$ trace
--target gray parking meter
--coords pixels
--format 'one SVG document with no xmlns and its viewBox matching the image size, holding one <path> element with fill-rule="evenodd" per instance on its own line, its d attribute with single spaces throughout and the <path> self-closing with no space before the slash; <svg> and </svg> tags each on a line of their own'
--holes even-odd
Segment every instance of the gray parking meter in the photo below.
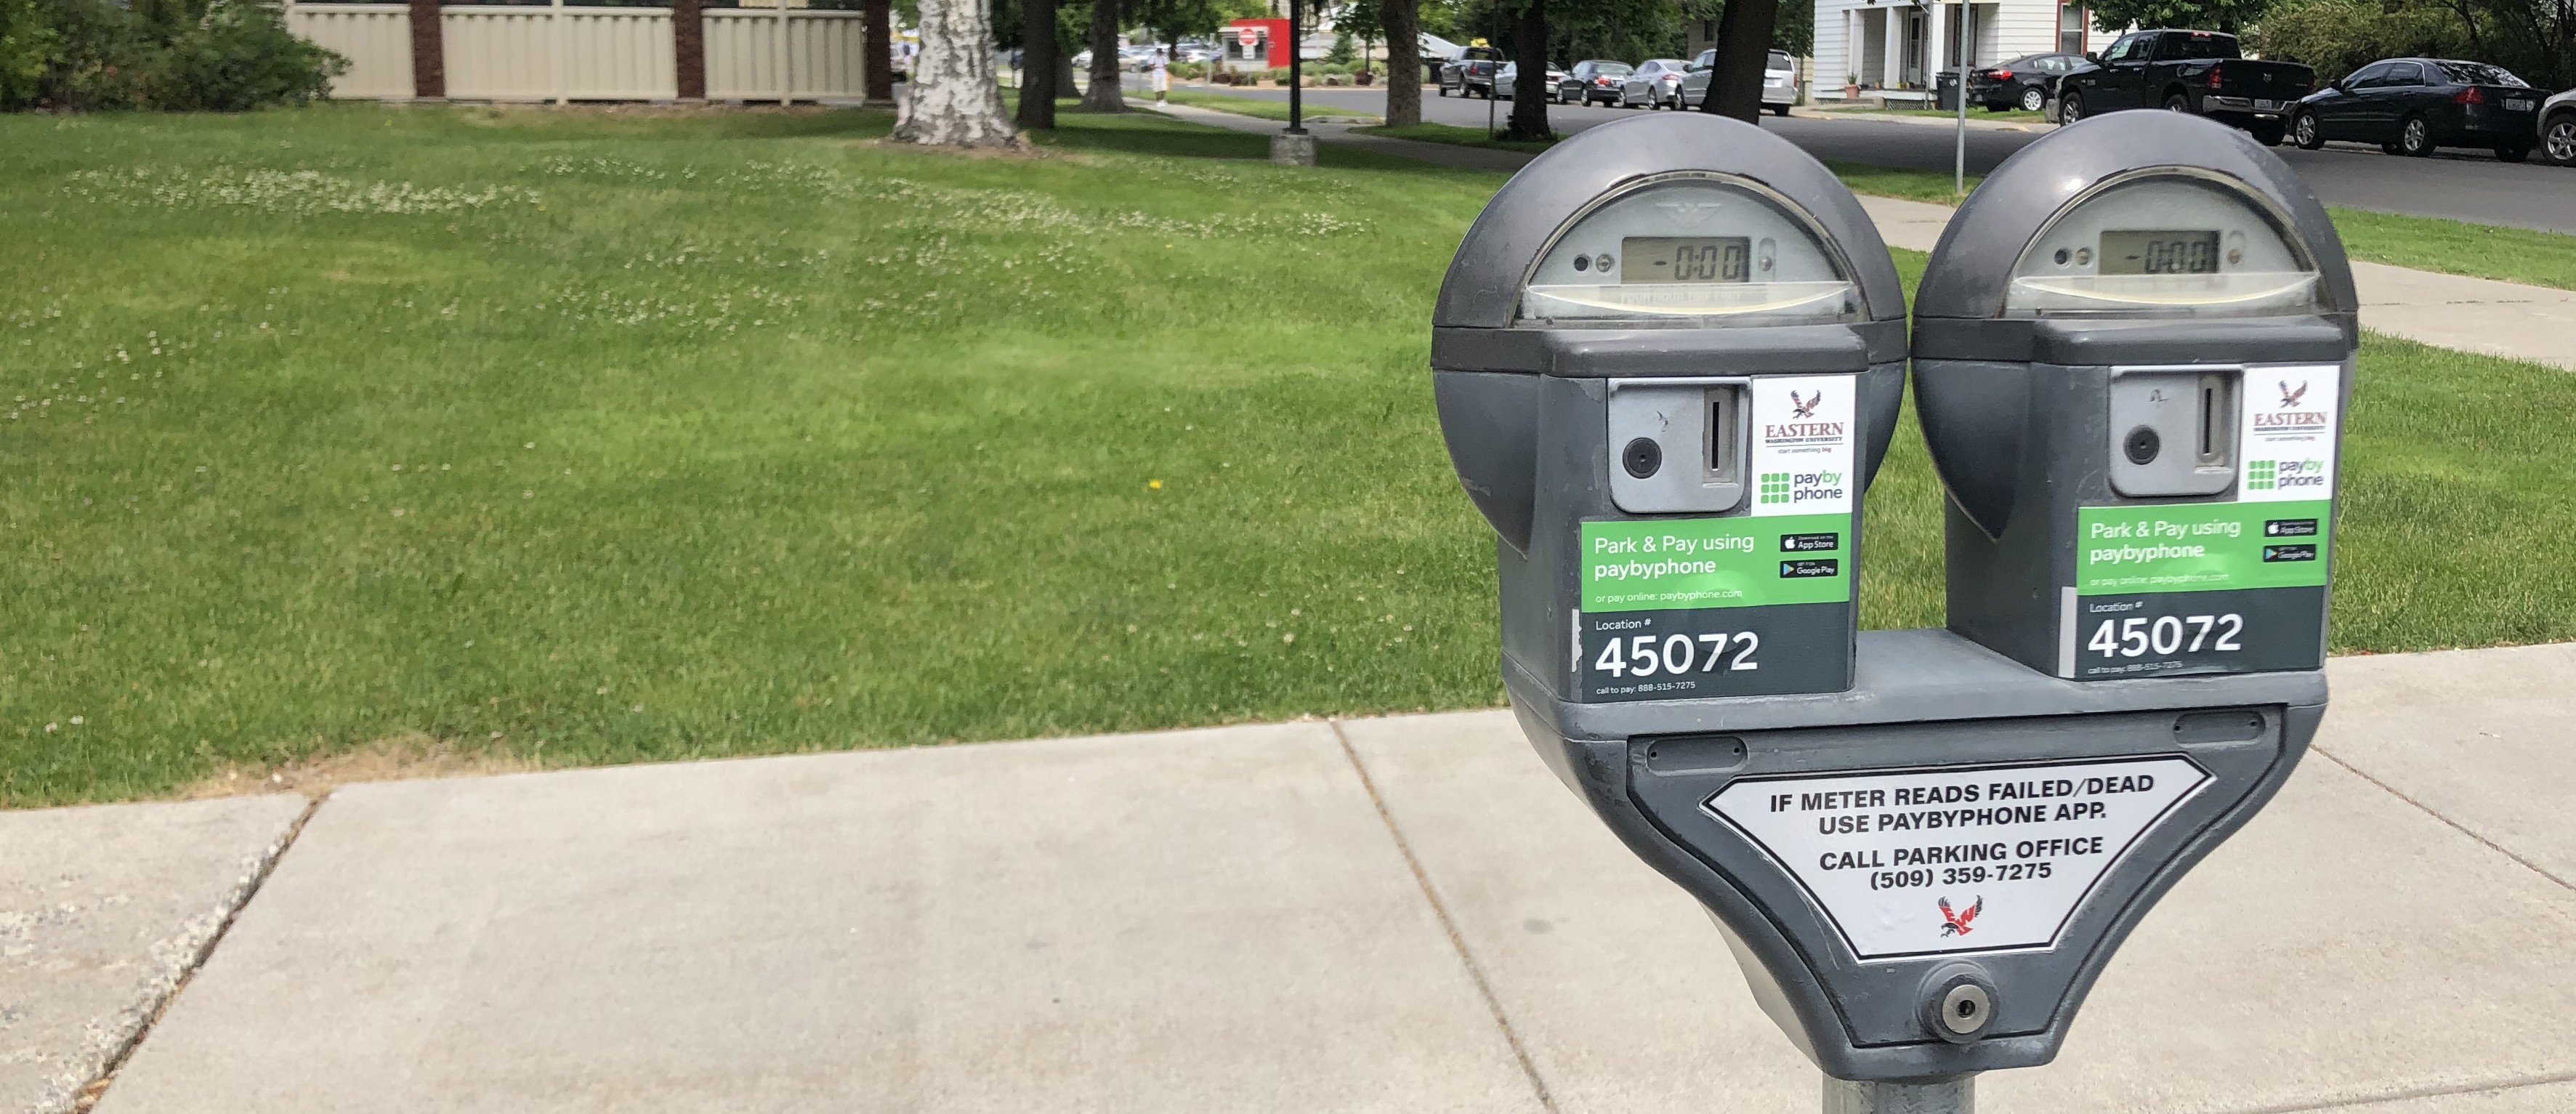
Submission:
<svg viewBox="0 0 2576 1114">
<path fill-rule="evenodd" d="M 2353 282 L 2338 237 L 2323 209 L 2281 160 L 2235 131 L 2182 115 L 2120 114 L 2066 129 L 2029 146 L 1995 171 L 1948 226 L 1921 287 L 1914 352 L 1918 411 L 1950 500 L 1947 527 L 1949 627 L 2034 669 L 2072 679 L 2319 669 L 2323 665 L 2335 461 L 2358 335 Z"/>
<path fill-rule="evenodd" d="M 1547 764 L 1627 845 L 1708 908 L 1764 1010 L 1829 1075 L 1829 1109 L 1960 1109 L 1974 1072 L 2048 1062 L 2115 947 L 2180 875 L 2244 822 L 2285 780 L 2324 710 L 2324 682 L 2315 665 L 2121 671 L 2078 680 L 1981 644 L 1977 609 L 1953 630 L 1852 632 L 1858 508 L 1897 412 L 1889 364 L 1901 297 L 1879 239 L 1848 193 L 1806 155 L 1746 124 L 1690 114 L 1587 130 L 1529 165 L 1498 194 L 1469 232 L 1442 286 L 1432 352 L 1441 423 L 1463 485 L 1498 533 L 1503 676 L 1524 731 Z M 2274 438 L 2308 400 L 2340 399 L 2350 346 L 2349 285 L 2324 218 L 2269 157 L 2221 127 L 2141 112 L 2086 123 L 2034 144 L 1988 181 L 1932 265 L 1947 305 L 1988 308 L 1944 318 L 1939 343 L 1966 346 L 2064 328 L 2092 347 L 1997 352 L 1919 372 L 1926 426 L 1957 505 L 2009 494 L 1998 557 L 1969 553 L 1951 530 L 1952 593 L 2053 595 L 2059 563 L 2006 582 L 2027 529 L 2064 541 L 2087 527 L 2082 507 L 2211 504 L 2254 488 L 2250 479 L 2188 493 L 2126 495 L 2211 480 L 2188 399 L 2210 366 L 2320 369 L 2226 431 L 2228 451 L 2268 452 L 2270 476 L 2331 476 L 2332 440 Z M 2006 312 L 2027 256 L 2053 261 L 2061 243 L 2160 277 L 2207 255 L 2309 272 L 2313 305 L 2265 318 L 2253 310 L 2294 304 L 2294 278 L 2223 280 L 2243 314 L 2186 308 L 2165 282 L 2150 316 Z M 2100 442 L 2119 452 L 2135 425 L 2179 442 L 2189 469 L 2147 461 L 2124 473 L 2072 446 Z M 2290 508 L 2253 528 L 2303 532 L 2273 545 L 2316 545 L 2321 569 L 2331 509 Z M 2113 221 L 2082 204 L 2132 182 L 2159 206 Z M 2239 194 L 2269 223 L 2190 224 Z M 2155 121 L 2127 146 L 2082 153 L 2129 117 Z M 2131 342 L 2143 356 L 2060 361 L 2055 378 L 2031 356 L 2105 353 Z M 1950 261 L 1949 243 L 1991 241 L 2000 262 Z M 2128 373 L 2170 376 L 2155 393 L 2112 394 Z M 2047 277 L 2089 297 L 2139 285 Z M 2059 194 L 2016 193 L 2026 171 L 2058 182 Z M 2212 385 L 2253 400 L 2251 371 Z M 1654 972 L 1617 972 L 1653 994 Z M 2150 619 L 2151 652 L 2173 634 Z"/>
<path fill-rule="evenodd" d="M 1439 294 L 1431 356 L 1445 436 L 1465 487 L 1500 535 L 1504 661 L 1514 691 L 1587 708 L 1688 697 L 1842 691 L 1851 685 L 1860 495 L 1891 434 L 1902 390 L 1904 296 L 1883 244 L 1851 194 L 1813 158 L 1747 124 L 1709 116 L 1669 116 L 1588 130 L 1533 162 L 1499 192 L 1466 235 Z"/>
</svg>

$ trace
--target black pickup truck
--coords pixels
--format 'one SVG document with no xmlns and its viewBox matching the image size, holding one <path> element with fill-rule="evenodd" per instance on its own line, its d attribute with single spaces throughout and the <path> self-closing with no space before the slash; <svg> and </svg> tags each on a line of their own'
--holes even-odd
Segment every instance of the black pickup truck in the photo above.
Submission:
<svg viewBox="0 0 2576 1114">
<path fill-rule="evenodd" d="M 2291 105 L 2314 90 L 2314 71 L 2302 64 L 2243 59 L 2235 36 L 2218 32 L 2162 29 L 2134 32 L 2120 37 L 2106 52 L 2085 55 L 2086 60 L 2058 80 L 2060 123 L 2072 124 L 2087 116 L 2124 109 L 2162 109 L 2199 114 L 2246 130 L 2265 145 L 2279 145 L 2285 134 L 2284 118 Z"/>
</svg>

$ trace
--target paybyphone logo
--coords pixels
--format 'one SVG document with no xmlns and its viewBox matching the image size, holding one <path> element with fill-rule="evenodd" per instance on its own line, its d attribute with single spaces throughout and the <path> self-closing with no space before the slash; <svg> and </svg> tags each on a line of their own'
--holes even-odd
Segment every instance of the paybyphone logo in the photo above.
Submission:
<svg viewBox="0 0 2576 1114">
<path fill-rule="evenodd" d="M 2286 461 L 2262 459 L 2248 461 L 2245 485 L 2249 491 L 2265 491 L 2325 486 L 2325 461 L 2312 459 Z"/>
<path fill-rule="evenodd" d="M 1765 472 L 1758 476 L 1758 501 L 1763 504 L 1784 504 L 1791 501 L 1791 472 Z"/>
</svg>

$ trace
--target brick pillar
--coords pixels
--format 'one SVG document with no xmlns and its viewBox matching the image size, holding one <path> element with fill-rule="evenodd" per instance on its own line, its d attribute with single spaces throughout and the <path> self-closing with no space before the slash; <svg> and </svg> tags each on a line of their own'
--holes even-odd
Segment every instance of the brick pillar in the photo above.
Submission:
<svg viewBox="0 0 2576 1114">
<path fill-rule="evenodd" d="M 676 74 L 676 96 L 684 101 L 703 101 L 706 96 L 706 70 L 704 56 L 704 21 L 701 0 L 672 0 Z"/>
<path fill-rule="evenodd" d="M 444 99 L 446 95 L 443 61 L 443 32 L 439 0 L 410 0 L 409 9 L 415 96 L 422 99 Z"/>
<path fill-rule="evenodd" d="M 893 99 L 892 33 L 891 29 L 890 0 L 867 0 L 864 6 L 865 64 L 865 96 L 868 103 L 890 105 Z"/>
</svg>

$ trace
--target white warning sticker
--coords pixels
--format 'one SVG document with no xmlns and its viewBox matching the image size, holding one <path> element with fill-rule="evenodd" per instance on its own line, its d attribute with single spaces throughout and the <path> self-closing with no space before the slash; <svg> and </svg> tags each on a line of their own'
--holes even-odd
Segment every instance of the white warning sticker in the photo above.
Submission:
<svg viewBox="0 0 2576 1114">
<path fill-rule="evenodd" d="M 2192 760 L 2177 755 L 2060 763 L 1931 768 L 1902 771 L 1748 778 L 1733 783 L 1703 804 L 1706 812 L 1735 827 L 1786 867 L 1863 960 L 1889 960 L 1933 954 L 2047 948 L 2109 869 L 2146 833 L 2212 778 Z"/>
</svg>

